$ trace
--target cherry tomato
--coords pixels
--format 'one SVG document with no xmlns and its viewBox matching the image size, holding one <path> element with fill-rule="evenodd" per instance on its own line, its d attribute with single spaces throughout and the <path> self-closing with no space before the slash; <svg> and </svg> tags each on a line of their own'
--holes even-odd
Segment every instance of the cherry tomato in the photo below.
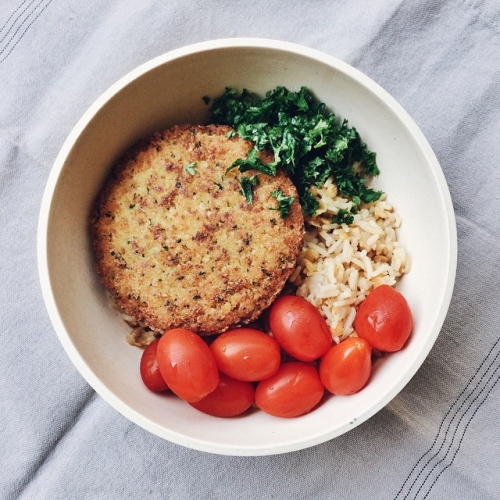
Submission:
<svg viewBox="0 0 500 500">
<path fill-rule="evenodd" d="M 167 331 L 159 340 L 157 351 L 158 366 L 163 377 L 171 390 L 181 398 L 190 403 L 199 401 L 215 390 L 219 382 L 219 375 L 215 361 L 207 344 L 195 333 L 185 329 L 178 328 Z"/>
<path fill-rule="evenodd" d="M 380 285 L 371 292 L 360 304 L 354 322 L 354 327 L 359 337 L 366 339 L 374 349 L 386 352 L 398 351 L 404 346 L 412 331 L 413 325 L 412 313 L 406 300 L 402 294 L 394 288 L 388 285 Z"/>
<path fill-rule="evenodd" d="M 254 387 L 252 383 L 234 379 L 222 373 L 219 374 L 220 379 L 217 388 L 207 396 L 201 400 L 195 403 L 189 404 L 198 410 L 213 416 L 220 417 L 231 417 L 236 416 L 244 412 L 253 404 L 255 391 Z"/>
<path fill-rule="evenodd" d="M 298 361 L 283 363 L 276 374 L 269 378 L 260 382 L 256 387 L 255 402 L 261 410 L 273 416 L 290 418 L 302 415 L 313 409 L 320 401 L 324 393 L 324 388 L 316 368 L 310 364 Z"/>
<path fill-rule="evenodd" d="M 302 297 L 291 295 L 278 298 L 270 308 L 269 317 L 270 328 L 274 336 L 283 349 L 297 360 L 304 361 L 312 361 L 322 356 L 332 346 L 332 335 L 326 322 L 316 307 Z"/>
<path fill-rule="evenodd" d="M 348 395 L 356 393 L 364 387 L 370 378 L 372 366 L 371 355 L 372 349 L 370 345 L 366 340 L 359 338 L 349 338 L 333 346 L 323 357 L 320 363 L 319 372 L 320 378 L 326 389 L 333 394 L 338 395 Z"/>
<path fill-rule="evenodd" d="M 147 346 L 143 352 L 140 363 L 140 374 L 143 382 L 147 388 L 154 392 L 162 392 L 167 390 L 168 386 L 160 372 L 159 369 L 156 355 L 159 339 L 155 339 L 152 343 Z"/>
<path fill-rule="evenodd" d="M 238 328 L 224 333 L 215 339 L 210 348 L 219 370 L 233 378 L 244 381 L 260 381 L 273 375 L 279 369 L 281 358 L 281 351 L 278 342 L 268 335 L 258 330 L 247 328 Z"/>
</svg>

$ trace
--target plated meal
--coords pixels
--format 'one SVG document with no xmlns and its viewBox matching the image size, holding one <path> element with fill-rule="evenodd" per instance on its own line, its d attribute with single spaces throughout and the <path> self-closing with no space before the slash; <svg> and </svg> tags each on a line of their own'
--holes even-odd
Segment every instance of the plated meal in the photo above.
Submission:
<svg viewBox="0 0 500 500">
<path fill-rule="evenodd" d="M 402 221 L 391 205 L 386 193 L 369 188 L 369 180 L 379 173 L 375 156 L 347 121 L 342 122 L 304 86 L 296 92 L 279 86 L 263 95 L 228 88 L 215 99 L 203 96 L 212 116 L 209 125 L 179 124 L 136 143 L 116 164 L 94 203 L 90 222 L 98 272 L 113 301 L 131 327 L 128 343 L 144 348 L 139 371 L 146 386 L 154 392 L 171 391 L 202 412 L 221 417 L 238 416 L 254 406 L 274 416 L 295 417 L 315 409 L 325 394 L 348 395 L 360 391 L 370 380 L 372 359 L 403 348 L 412 331 L 412 315 L 406 299 L 394 288 L 400 278 L 410 270 L 410 260 L 396 235 Z"/>
<path fill-rule="evenodd" d="M 101 397 L 127 419 L 160 438 L 193 449 L 228 455 L 271 455 L 318 445 L 356 428 L 391 402 L 422 366 L 439 334 L 451 300 L 456 266 L 456 231 L 452 200 L 438 160 L 417 124 L 394 98 L 370 78 L 343 61 L 306 47 L 267 39 L 212 40 L 171 51 L 146 62 L 116 81 L 86 110 L 64 142 L 51 170 L 41 205 L 37 247 L 41 288 L 54 331 L 78 372 Z M 185 367 L 185 345 L 198 345 L 204 362 L 184 371 L 178 381 L 169 373 L 171 366 Z M 413 329 L 404 343 L 405 324 L 387 325 L 384 336 L 362 326 L 385 324 L 383 318 L 409 317 L 402 295 L 410 307 Z M 306 383 L 298 394 L 288 390 L 299 374 Z M 185 394 L 177 383 L 192 380 L 195 394 Z M 103 194 L 107 189 L 117 201 L 107 203 Z M 315 328 L 300 328 L 301 322 L 314 322 Z M 170 359 L 177 344 L 180 358 Z M 209 381 L 203 391 L 199 380 Z"/>
</svg>

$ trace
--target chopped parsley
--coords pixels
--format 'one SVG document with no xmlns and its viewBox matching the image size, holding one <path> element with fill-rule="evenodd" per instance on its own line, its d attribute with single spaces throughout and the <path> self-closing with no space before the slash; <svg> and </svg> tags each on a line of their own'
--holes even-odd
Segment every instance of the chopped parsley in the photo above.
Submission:
<svg viewBox="0 0 500 500">
<path fill-rule="evenodd" d="M 278 203 L 278 208 L 272 208 L 275 210 L 279 210 L 281 218 L 285 218 L 289 215 L 291 206 L 295 198 L 294 196 L 287 196 L 283 193 L 281 189 L 279 189 L 271 192 L 270 194 L 277 199 Z"/>
<path fill-rule="evenodd" d="M 353 223 L 354 221 L 354 217 L 353 212 L 354 208 L 350 211 L 347 209 L 342 209 L 341 207 L 332 219 L 332 223 L 340 224 L 344 223 L 348 225 Z"/>
<path fill-rule="evenodd" d="M 265 94 L 263 98 L 245 89 L 241 93 L 231 88 L 226 88 L 223 94 L 213 100 L 210 110 L 212 123 L 230 125 L 243 138 L 255 143 L 246 158 L 235 161 L 228 171 L 237 168 L 242 172 L 255 170 L 274 176 L 279 167 L 285 168 L 297 189 L 303 212 L 307 215 L 313 215 L 320 203 L 310 191 L 311 186 L 321 187 L 331 175 L 341 194 L 353 200 L 353 211 L 362 202 L 368 203 L 379 199 L 383 192 L 374 190 L 365 185 L 368 179 L 379 174 L 374 153 L 368 150 L 355 128 L 349 126 L 347 120 L 339 122 L 334 113 L 327 110 L 325 104 L 318 101 L 307 87 L 303 87 L 297 92 L 293 92 L 284 87 L 279 86 Z M 267 165 L 259 159 L 258 151 L 266 149 L 274 152 L 274 161 Z M 343 214 L 342 218 L 346 221 L 350 218 Z"/>
<path fill-rule="evenodd" d="M 196 169 L 197 163 L 196 161 L 189 164 L 185 167 L 185 172 L 186 170 L 189 174 L 194 175 L 196 174 Z"/>
<path fill-rule="evenodd" d="M 242 190 L 241 190 L 247 201 L 250 205 L 253 201 L 253 193 L 252 188 L 260 183 L 257 175 L 254 175 L 249 177 L 243 176 L 240 178 L 240 182 Z"/>
</svg>

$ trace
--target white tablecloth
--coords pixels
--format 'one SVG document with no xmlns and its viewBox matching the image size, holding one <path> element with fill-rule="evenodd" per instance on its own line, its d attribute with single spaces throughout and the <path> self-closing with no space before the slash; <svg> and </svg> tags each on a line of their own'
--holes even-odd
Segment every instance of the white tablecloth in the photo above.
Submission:
<svg viewBox="0 0 500 500">
<path fill-rule="evenodd" d="M 496 0 L 300 0 L 167 1 L 153 0 L 8 0 L 0 3 L 0 280 L 1 349 L 0 354 L 0 498 L 5 499 L 296 499 L 500 499 L 500 388 L 497 384 L 500 373 L 499 311 L 500 299 L 500 3 Z M 42 300 L 36 264 L 36 230 L 41 197 L 51 166 L 66 136 L 84 111 L 105 89 L 134 67 L 164 52 L 199 41 L 237 36 L 274 38 L 306 45 L 344 60 L 377 81 L 403 105 L 427 136 L 442 166 L 452 195 L 458 224 L 458 266 L 456 286 L 448 315 L 436 344 L 421 369 L 401 393 L 373 418 L 341 437 L 303 451 L 267 457 L 226 457 L 191 450 L 165 441 L 132 424 L 94 393 L 70 362 L 51 325 Z"/>
</svg>

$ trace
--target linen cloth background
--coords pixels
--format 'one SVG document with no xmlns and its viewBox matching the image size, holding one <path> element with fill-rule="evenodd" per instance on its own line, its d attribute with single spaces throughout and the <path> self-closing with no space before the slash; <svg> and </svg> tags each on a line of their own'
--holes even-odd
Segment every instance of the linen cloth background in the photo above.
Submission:
<svg viewBox="0 0 500 500">
<path fill-rule="evenodd" d="M 3 0 L 0 4 L 0 295 L 1 338 L 0 363 L 0 499 L 308 499 L 500 499 L 499 361 L 500 259 L 500 2 L 493 0 L 348 0 L 234 0 L 166 1 L 154 0 Z M 267 457 L 226 457 L 195 451 L 161 440 L 128 421 L 94 393 L 73 366 L 58 341 L 42 302 L 36 263 L 36 229 L 42 193 L 53 162 L 65 138 L 89 105 L 116 80 L 146 60 L 192 42 L 236 36 L 266 37 L 299 43 L 331 54 L 361 70 L 390 92 L 407 110 L 428 138 L 443 168 L 453 199 L 458 225 L 458 271 L 451 307 L 439 338 L 425 363 L 404 390 L 378 414 L 352 431 L 329 442 L 299 452 Z"/>
</svg>

